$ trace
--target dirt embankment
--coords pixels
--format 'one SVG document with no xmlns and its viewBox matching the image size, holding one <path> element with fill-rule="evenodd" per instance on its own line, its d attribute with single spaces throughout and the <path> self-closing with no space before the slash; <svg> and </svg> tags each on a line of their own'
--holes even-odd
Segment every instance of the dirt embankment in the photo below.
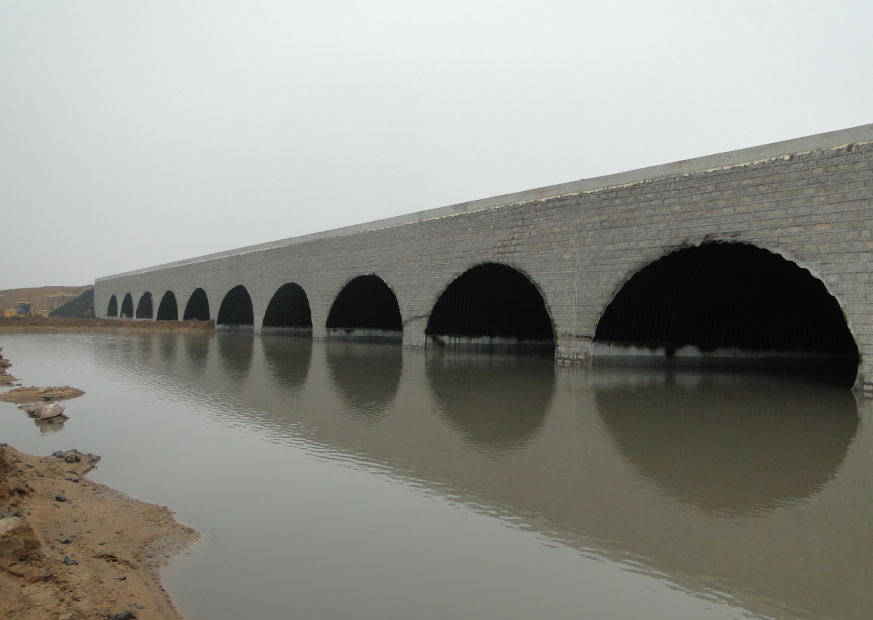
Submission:
<svg viewBox="0 0 873 620">
<path fill-rule="evenodd" d="M 49 286 L 32 288 L 10 289 L 0 290 L 0 309 L 14 309 L 18 302 L 30 302 L 34 304 L 34 309 L 43 309 L 52 310 L 65 300 L 69 301 L 92 288 L 94 284 L 83 286 Z"/>
<path fill-rule="evenodd" d="M 0 317 L 0 332 L 15 333 L 89 332 L 209 332 L 215 329 L 215 320 L 201 321 L 195 319 L 187 321 L 143 321 L 112 319 L 82 318 Z"/>
<path fill-rule="evenodd" d="M 137 501 L 107 487 L 90 481 L 85 476 L 99 461 L 101 457 L 73 450 L 42 457 L 25 454 L 0 443 L 0 618 L 11 620 L 85 619 L 108 618 L 115 620 L 180 620 L 160 582 L 158 571 L 172 556 L 181 552 L 199 537 L 195 531 L 176 522 L 168 508 Z"/>
</svg>

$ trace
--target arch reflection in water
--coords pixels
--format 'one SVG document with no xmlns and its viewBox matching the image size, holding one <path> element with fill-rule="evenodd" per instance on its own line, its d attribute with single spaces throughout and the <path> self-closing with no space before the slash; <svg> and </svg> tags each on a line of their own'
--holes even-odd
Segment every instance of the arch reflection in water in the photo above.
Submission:
<svg viewBox="0 0 873 620">
<path fill-rule="evenodd" d="M 326 341 L 327 359 L 331 382 L 343 401 L 345 410 L 365 420 L 374 421 L 385 415 L 394 400 L 400 380 L 403 349 L 394 343 L 330 341 Z"/>
<path fill-rule="evenodd" d="M 212 338 L 211 334 L 197 333 L 190 333 L 185 335 L 184 339 L 185 345 L 185 351 L 188 367 L 192 373 L 198 375 L 202 374 L 206 366 L 209 352 L 210 343 Z"/>
<path fill-rule="evenodd" d="M 555 366 L 552 356 L 532 353 L 497 353 L 485 354 L 460 350 L 445 350 L 428 353 L 426 364 L 427 380 L 440 412 L 477 450 L 500 454 L 523 447 L 532 441 L 541 430 L 551 402 L 555 383 Z"/>
<path fill-rule="evenodd" d="M 643 476 L 675 499 L 712 510 L 744 514 L 758 514 L 784 505 L 797 503 L 813 496 L 838 472 L 860 423 L 853 393 L 824 381 L 811 381 L 801 375 L 786 375 L 668 370 L 603 368 L 594 373 L 596 405 L 607 430 L 623 454 Z M 788 389 L 774 389 L 774 381 L 784 381 Z"/>
<path fill-rule="evenodd" d="M 165 334 L 160 334 L 158 340 L 158 345 L 161 361 L 164 366 L 169 368 L 173 366 L 175 362 L 179 334 L 167 333 Z"/>
<path fill-rule="evenodd" d="M 216 339 L 218 343 L 218 351 L 223 375 L 231 382 L 238 386 L 244 385 L 248 377 L 252 364 L 254 340 L 254 335 L 250 332 L 240 332 L 230 331 L 228 332 L 216 332 Z"/>
<path fill-rule="evenodd" d="M 269 373 L 275 385 L 287 396 L 297 397 L 302 390 L 309 372 L 312 350 L 312 340 L 308 338 L 298 338 L 281 335 L 262 335 L 261 339 Z"/>
</svg>

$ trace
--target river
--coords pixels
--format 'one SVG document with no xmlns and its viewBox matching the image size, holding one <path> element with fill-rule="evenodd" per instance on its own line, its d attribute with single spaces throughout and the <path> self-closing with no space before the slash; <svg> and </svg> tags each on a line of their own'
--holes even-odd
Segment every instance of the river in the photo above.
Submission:
<svg viewBox="0 0 873 620">
<path fill-rule="evenodd" d="M 166 570 L 164 581 L 181 607 L 194 619 L 295 618 L 335 620 L 652 618 L 869 618 L 873 604 L 873 472 L 870 404 L 823 376 L 748 371 L 602 367 L 590 369 L 557 368 L 549 355 L 405 350 L 397 344 L 315 342 L 297 337 L 170 333 L 136 335 L 2 334 L 0 345 L 24 385 L 73 385 L 88 394 L 66 404 L 71 419 L 61 429 L 42 429 L 12 405 L 0 402 L 1 440 L 34 455 L 75 448 L 104 457 L 91 478 L 143 500 L 168 506 L 205 538 Z"/>
</svg>

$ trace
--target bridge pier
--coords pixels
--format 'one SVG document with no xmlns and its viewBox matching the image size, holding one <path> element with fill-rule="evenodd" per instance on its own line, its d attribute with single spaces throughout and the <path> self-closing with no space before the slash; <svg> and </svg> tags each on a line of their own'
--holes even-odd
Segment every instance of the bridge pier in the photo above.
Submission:
<svg viewBox="0 0 873 620">
<path fill-rule="evenodd" d="M 556 340 L 556 346 L 555 353 L 556 361 L 559 365 L 568 366 L 587 366 L 591 365 L 593 347 L 592 338 L 587 336 L 579 336 L 568 334 L 559 334 Z"/>
<path fill-rule="evenodd" d="M 418 316 L 406 320 L 403 324 L 403 338 L 402 342 L 404 348 L 412 348 L 417 349 L 424 348 L 426 343 L 426 338 L 425 331 L 427 324 L 428 316 Z"/>
</svg>

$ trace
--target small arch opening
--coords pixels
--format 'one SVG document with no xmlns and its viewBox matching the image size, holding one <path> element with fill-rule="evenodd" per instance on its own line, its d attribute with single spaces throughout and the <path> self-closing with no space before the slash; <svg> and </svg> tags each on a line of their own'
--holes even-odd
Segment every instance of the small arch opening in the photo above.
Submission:
<svg viewBox="0 0 873 620">
<path fill-rule="evenodd" d="M 345 285 L 332 304 L 327 320 L 326 327 L 328 336 L 369 337 L 383 339 L 402 339 L 402 320 L 398 302 L 394 293 L 386 283 L 376 275 L 371 274 L 356 277 Z"/>
<path fill-rule="evenodd" d="M 117 297 L 114 295 L 112 295 L 109 301 L 107 309 L 107 317 L 118 317 L 118 306 Z"/>
<path fill-rule="evenodd" d="M 495 263 L 486 263 L 470 269 L 451 282 L 439 297 L 430 315 L 425 333 L 430 342 L 440 345 L 494 345 L 554 348 L 554 333 L 550 316 L 540 291 L 524 274 L 509 266 Z"/>
<path fill-rule="evenodd" d="M 210 321 L 210 309 L 207 295 L 204 289 L 198 287 L 191 295 L 187 303 L 183 316 L 183 321 L 195 320 L 206 321 Z"/>
<path fill-rule="evenodd" d="M 249 294 L 244 285 L 237 285 L 230 290 L 225 296 L 220 306 L 216 324 L 228 329 L 243 329 L 254 325 L 254 320 L 253 305 Z"/>
<path fill-rule="evenodd" d="M 268 304 L 263 321 L 263 328 L 268 331 L 286 333 L 297 335 L 311 335 L 312 331 L 311 309 L 307 296 L 303 288 L 295 283 L 286 283 L 277 290 Z"/>
<path fill-rule="evenodd" d="M 156 321 L 178 321 L 178 309 L 175 294 L 171 291 L 167 291 L 163 296 L 159 305 Z"/>
<path fill-rule="evenodd" d="M 136 311 L 136 319 L 153 319 L 153 305 L 152 294 L 149 292 L 145 292 L 140 298 Z"/>
<path fill-rule="evenodd" d="M 132 295 L 129 293 L 124 297 L 122 302 L 120 314 L 120 318 L 133 318 L 134 314 L 133 302 Z"/>
<path fill-rule="evenodd" d="M 765 249 L 742 243 L 713 242 L 672 252 L 642 268 L 621 289 L 606 309 L 595 331 L 595 360 L 602 363 L 636 363 L 649 360 L 686 365 L 773 365 L 831 367 L 847 371 L 854 377 L 859 360 L 858 349 L 839 304 L 821 281 L 795 263 Z"/>
</svg>

